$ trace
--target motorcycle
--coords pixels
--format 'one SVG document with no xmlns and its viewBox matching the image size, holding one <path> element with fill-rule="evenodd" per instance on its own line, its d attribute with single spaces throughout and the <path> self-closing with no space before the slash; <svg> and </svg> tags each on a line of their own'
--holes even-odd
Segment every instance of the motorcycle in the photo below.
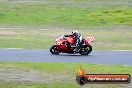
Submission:
<svg viewBox="0 0 132 88">
<path fill-rule="evenodd" d="M 55 44 L 50 48 L 50 52 L 53 54 L 58 55 L 60 53 L 65 53 L 74 54 L 73 50 L 77 47 L 74 45 L 76 41 L 77 40 L 73 37 L 70 36 L 65 38 L 63 37 L 61 37 L 57 38 Z M 80 48 L 78 52 L 76 53 L 80 53 L 82 55 L 88 55 L 92 50 L 92 48 L 91 43 L 95 40 L 94 36 L 90 36 L 92 37 L 85 37 L 83 42 L 80 46 Z"/>
</svg>

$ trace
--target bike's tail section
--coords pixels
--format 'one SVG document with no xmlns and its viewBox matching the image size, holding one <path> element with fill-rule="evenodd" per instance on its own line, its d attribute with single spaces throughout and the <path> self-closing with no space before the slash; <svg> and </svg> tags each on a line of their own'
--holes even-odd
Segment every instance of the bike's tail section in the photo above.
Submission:
<svg viewBox="0 0 132 88">
<path fill-rule="evenodd" d="M 85 38 L 85 42 L 86 44 L 90 44 L 95 40 L 94 36 L 90 36 L 92 37 L 87 37 Z"/>
</svg>

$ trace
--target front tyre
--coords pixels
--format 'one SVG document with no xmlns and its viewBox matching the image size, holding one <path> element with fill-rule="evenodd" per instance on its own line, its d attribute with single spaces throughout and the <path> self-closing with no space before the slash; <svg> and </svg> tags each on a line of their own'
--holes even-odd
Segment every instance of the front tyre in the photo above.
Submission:
<svg viewBox="0 0 132 88">
<path fill-rule="evenodd" d="M 56 45 L 54 45 L 50 48 L 50 52 L 53 54 L 58 55 L 59 53 L 59 52 Z"/>
<path fill-rule="evenodd" d="M 88 46 L 84 46 L 80 51 L 80 54 L 83 55 L 88 55 L 92 50 L 92 46 L 90 45 L 86 45 Z"/>
</svg>

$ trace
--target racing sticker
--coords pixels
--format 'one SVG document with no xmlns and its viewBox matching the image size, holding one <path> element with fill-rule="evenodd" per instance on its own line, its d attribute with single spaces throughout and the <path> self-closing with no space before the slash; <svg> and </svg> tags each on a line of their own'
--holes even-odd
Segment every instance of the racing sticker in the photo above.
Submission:
<svg viewBox="0 0 132 88">
<path fill-rule="evenodd" d="M 90 84 L 104 84 L 102 83 L 111 84 L 115 84 L 119 83 L 123 84 L 126 83 L 124 84 L 129 83 L 131 82 L 131 76 L 128 74 L 86 74 L 85 70 L 81 67 L 80 67 L 76 76 L 76 80 L 79 85 Z"/>
</svg>

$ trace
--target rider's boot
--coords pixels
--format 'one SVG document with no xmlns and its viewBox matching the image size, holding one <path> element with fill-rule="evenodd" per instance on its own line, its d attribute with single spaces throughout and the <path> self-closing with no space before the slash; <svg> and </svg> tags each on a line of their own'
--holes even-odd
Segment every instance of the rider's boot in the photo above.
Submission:
<svg viewBox="0 0 132 88">
<path fill-rule="evenodd" d="M 78 53 L 80 49 L 78 45 L 73 51 L 74 53 Z"/>
</svg>

